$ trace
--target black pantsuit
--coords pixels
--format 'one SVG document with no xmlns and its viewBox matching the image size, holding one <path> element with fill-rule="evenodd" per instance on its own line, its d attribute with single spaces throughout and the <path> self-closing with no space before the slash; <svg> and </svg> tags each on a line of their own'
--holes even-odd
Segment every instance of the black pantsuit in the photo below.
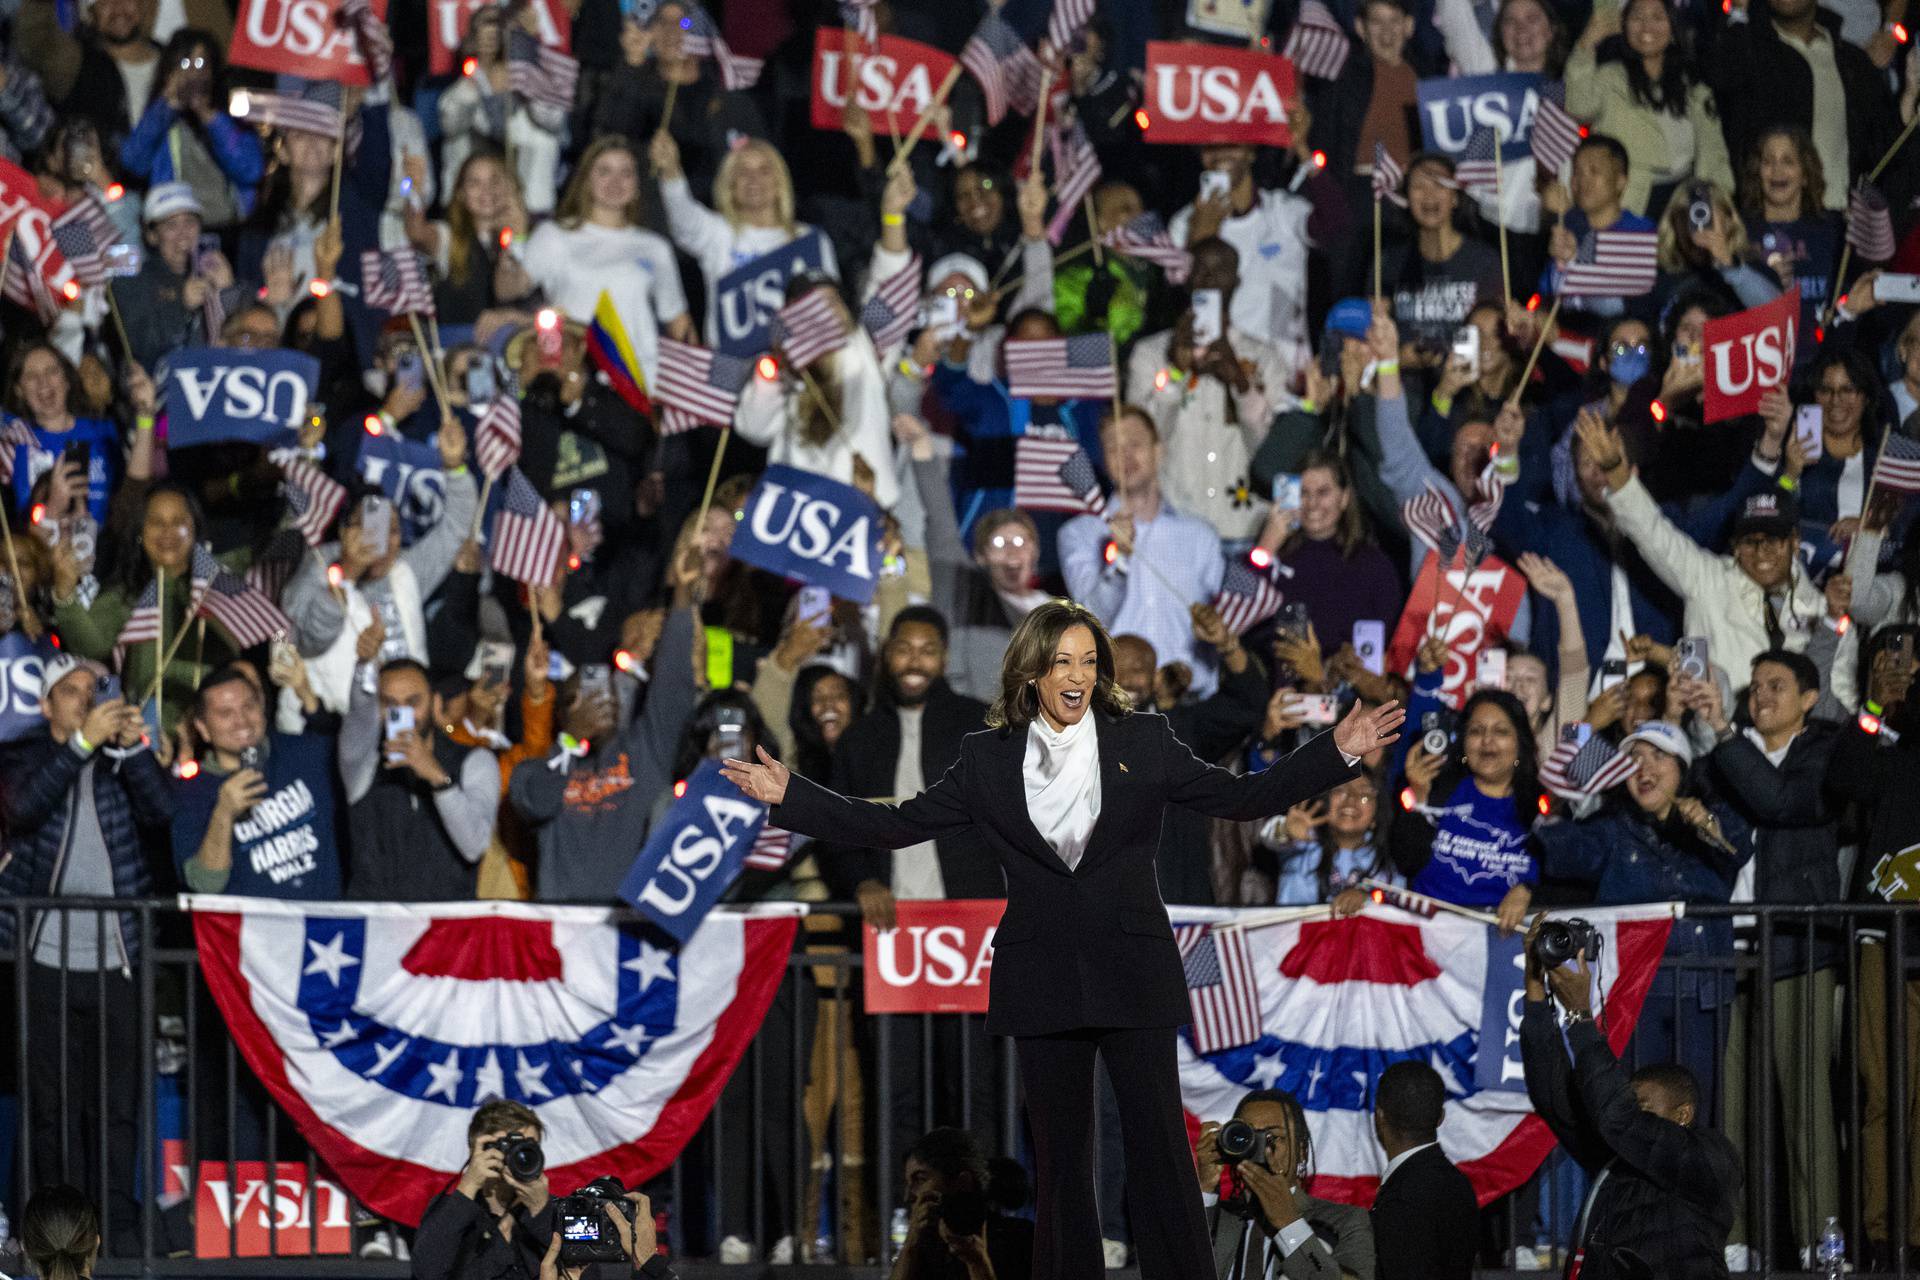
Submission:
<svg viewBox="0 0 1920 1280">
<path fill-rule="evenodd" d="M 1093 1167 L 1096 1058 L 1104 1056 L 1126 1120 L 1129 1190 L 1143 1280 L 1184 1280 L 1212 1274 L 1213 1263 L 1180 1105 L 1176 1067 L 1176 1030 L 1192 1020 L 1182 966 L 1158 887 L 1155 862 L 1165 806 L 1175 804 L 1240 822 L 1277 814 L 1338 784 L 1352 773 L 1326 733 L 1264 773 L 1239 777 L 1197 760 L 1156 713 L 1099 718 L 1100 813 L 1078 865 L 1070 870 L 1033 825 L 1025 800 L 1026 731 L 986 731 L 966 737 L 958 761 L 936 784 L 900 805 L 850 800 L 795 775 L 770 820 L 781 828 L 845 844 L 898 848 L 974 829 L 994 851 L 1007 878 L 1008 906 L 996 935 L 987 1031 L 1016 1038 L 1038 1163 L 1036 1278 L 1098 1277 L 1102 1264 Z"/>
</svg>

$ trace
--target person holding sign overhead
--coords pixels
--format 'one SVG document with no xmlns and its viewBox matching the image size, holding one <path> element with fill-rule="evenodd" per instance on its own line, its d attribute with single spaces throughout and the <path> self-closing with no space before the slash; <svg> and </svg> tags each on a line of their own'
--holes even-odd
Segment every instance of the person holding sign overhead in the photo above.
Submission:
<svg viewBox="0 0 1920 1280">
<path fill-rule="evenodd" d="M 1170 803 L 1244 822 L 1276 814 L 1343 781 L 1365 753 L 1396 741 L 1405 715 L 1395 703 L 1353 714 L 1262 774 L 1237 777 L 1197 760 L 1156 713 L 1136 713 L 1115 680 L 1112 644 L 1099 619 L 1082 605 L 1054 599 L 1026 616 L 1009 645 L 988 730 L 964 738 L 959 760 L 935 785 L 898 805 L 847 799 L 792 773 L 763 750 L 757 763 L 727 760 L 724 775 L 752 799 L 774 807 L 768 820 L 782 829 L 880 848 L 903 848 L 973 829 L 986 839 L 1008 877 L 1008 907 L 997 934 L 988 1032 L 1015 1037 L 1036 1156 L 1038 1203 L 1033 1275 L 1038 1280 L 1101 1275 L 1102 1247 L 1094 1189 L 1095 1059 L 1103 1061 L 1121 1105 L 1136 1251 L 1143 1280 L 1184 1280 L 1212 1273 L 1211 1252 L 1181 1106 L 1176 1063 L 1177 1028 L 1193 1020 L 1179 956 L 1158 890 L 1154 863 L 1163 813 Z"/>
</svg>

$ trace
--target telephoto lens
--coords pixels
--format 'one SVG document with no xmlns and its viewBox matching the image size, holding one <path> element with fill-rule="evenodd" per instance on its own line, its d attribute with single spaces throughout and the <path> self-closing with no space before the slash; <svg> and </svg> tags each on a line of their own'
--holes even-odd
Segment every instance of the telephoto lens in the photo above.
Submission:
<svg viewBox="0 0 1920 1280">
<path fill-rule="evenodd" d="M 1262 1163 L 1266 1161 L 1270 1147 L 1269 1135 L 1243 1120 L 1233 1118 L 1222 1125 L 1217 1140 L 1222 1164 L 1235 1165 L 1245 1162 Z"/>
<path fill-rule="evenodd" d="M 501 1151 L 505 1172 L 514 1180 L 525 1183 L 538 1178 L 545 1170 L 544 1152 L 536 1139 L 518 1135 L 508 1135 L 487 1144 L 488 1148 Z"/>
</svg>

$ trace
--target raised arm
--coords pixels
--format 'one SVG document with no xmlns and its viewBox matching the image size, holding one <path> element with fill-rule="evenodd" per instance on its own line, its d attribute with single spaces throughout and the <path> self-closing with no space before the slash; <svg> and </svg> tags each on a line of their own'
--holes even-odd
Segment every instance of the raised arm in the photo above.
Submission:
<svg viewBox="0 0 1920 1280">
<path fill-rule="evenodd" d="M 1167 800 L 1213 816 L 1238 821 L 1248 821 L 1279 814 L 1326 791 L 1353 776 L 1356 760 L 1375 748 L 1396 741 L 1405 712 L 1392 702 L 1368 713 L 1357 707 L 1335 728 L 1314 738 L 1265 771 L 1241 776 L 1199 760 L 1173 733 L 1163 717 L 1158 721 Z"/>
<path fill-rule="evenodd" d="M 768 820 L 779 828 L 844 845 L 896 849 L 957 834 L 974 825 L 973 811 L 967 802 L 970 748 L 964 745 L 961 756 L 933 786 L 900 804 L 850 799 L 794 774 L 762 751 L 758 766 L 731 761 L 722 766 L 727 777 L 753 798 L 774 806 Z"/>
</svg>

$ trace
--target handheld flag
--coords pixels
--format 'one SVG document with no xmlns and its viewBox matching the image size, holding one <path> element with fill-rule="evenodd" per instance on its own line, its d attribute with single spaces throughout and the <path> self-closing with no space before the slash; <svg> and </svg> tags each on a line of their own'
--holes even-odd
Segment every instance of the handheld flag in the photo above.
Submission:
<svg viewBox="0 0 1920 1280">
<path fill-rule="evenodd" d="M 604 289 L 598 299 L 586 336 L 587 350 L 597 368 L 606 375 L 615 393 L 637 412 L 651 415 L 652 404 L 646 390 L 647 381 L 624 324 L 609 292 Z"/>
<path fill-rule="evenodd" d="M 496 518 L 492 534 L 490 562 L 494 571 L 527 585 L 540 586 L 552 581 L 566 543 L 567 529 L 516 466 L 508 471 L 504 503 Z"/>
<path fill-rule="evenodd" d="M 1010 107 L 1024 114 L 1036 111 L 1043 72 L 1041 64 L 1016 31 L 999 16 L 998 10 L 991 8 L 961 51 L 959 60 L 981 85 L 989 125 L 996 125 L 1002 120 Z"/>
<path fill-rule="evenodd" d="M 901 270 L 875 284 L 871 295 L 860 310 L 860 322 L 870 335 L 877 351 L 883 353 L 906 340 L 916 321 L 921 290 L 922 261 L 918 254 L 913 254 Z"/>
<path fill-rule="evenodd" d="M 661 421 L 662 434 L 674 434 L 704 423 L 726 425 L 732 422 L 741 394 L 754 368 L 751 361 L 663 337 L 660 341 L 658 399 L 664 410 Z"/>
<path fill-rule="evenodd" d="M 1063 338 L 1026 340 L 1010 339 L 1003 344 L 1009 394 L 1016 398 L 1093 398 L 1112 399 L 1118 395 L 1117 377 L 1112 360 L 1112 343 L 1107 333 L 1096 333 Z"/>
<path fill-rule="evenodd" d="M 1297 19 L 1282 50 L 1284 56 L 1291 60 L 1302 74 L 1325 80 L 1337 80 L 1351 51 L 1351 45 L 1342 27 L 1323 0 L 1303 0 Z"/>
<path fill-rule="evenodd" d="M 1158 214 L 1147 211 L 1102 235 L 1103 244 L 1114 251 L 1152 263 L 1160 267 L 1168 282 L 1174 284 L 1184 284 L 1190 275 L 1193 256 L 1174 242 Z"/>
<path fill-rule="evenodd" d="M 1228 562 L 1220 589 L 1211 603 L 1229 630 L 1240 636 L 1276 613 L 1283 602 L 1282 594 L 1265 574 L 1258 572 L 1243 560 L 1236 558 Z"/>
</svg>

